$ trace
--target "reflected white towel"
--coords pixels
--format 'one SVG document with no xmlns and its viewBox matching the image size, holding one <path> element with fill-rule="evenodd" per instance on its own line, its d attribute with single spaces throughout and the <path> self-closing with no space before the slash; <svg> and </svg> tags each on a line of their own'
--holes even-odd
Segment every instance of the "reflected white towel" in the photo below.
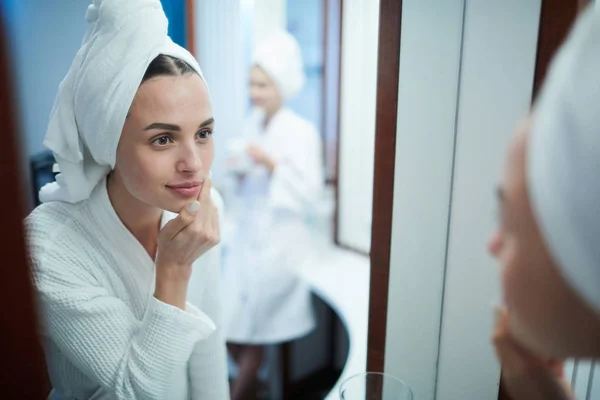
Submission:
<svg viewBox="0 0 600 400">
<path fill-rule="evenodd" d="M 279 89 L 283 98 L 288 99 L 294 96 L 303 89 L 306 79 L 301 50 L 299 45 L 295 38 L 287 32 L 283 31 L 275 31 L 268 36 L 265 40 L 258 44 L 253 56 L 253 63 L 257 65 L 263 69 L 275 83 Z"/>
<path fill-rule="evenodd" d="M 90 25 L 79 50 L 66 76 L 60 85 L 51 115 L 44 144 L 53 152 L 60 169 L 56 181 L 43 187 L 38 194 L 42 202 L 58 200 L 74 203 L 86 199 L 97 184 L 115 165 L 116 151 L 125 118 L 145 72 L 151 61 L 160 54 L 176 57 L 188 63 L 202 76 L 198 63 L 188 51 L 172 42 L 167 33 L 168 23 L 159 0 L 95 0 L 88 8 L 86 19 Z"/>
</svg>

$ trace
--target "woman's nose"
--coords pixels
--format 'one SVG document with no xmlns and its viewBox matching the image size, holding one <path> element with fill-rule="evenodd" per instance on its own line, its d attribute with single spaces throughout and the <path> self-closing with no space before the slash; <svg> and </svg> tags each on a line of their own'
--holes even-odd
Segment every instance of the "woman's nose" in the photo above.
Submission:
<svg viewBox="0 0 600 400">
<path fill-rule="evenodd" d="M 200 171 L 202 168 L 202 163 L 199 150 L 198 151 L 197 145 L 195 143 L 182 146 L 177 164 L 177 170 L 180 172 L 187 172 L 194 173 Z"/>
<path fill-rule="evenodd" d="M 502 247 L 502 233 L 498 229 L 491 237 L 488 242 L 488 251 L 496 258 L 497 258 Z"/>
</svg>

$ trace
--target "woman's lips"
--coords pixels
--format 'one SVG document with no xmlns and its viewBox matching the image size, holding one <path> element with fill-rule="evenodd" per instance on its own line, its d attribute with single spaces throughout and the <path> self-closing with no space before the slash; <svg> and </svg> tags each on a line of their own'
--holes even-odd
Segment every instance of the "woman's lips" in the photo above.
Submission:
<svg viewBox="0 0 600 400">
<path fill-rule="evenodd" d="M 179 197 L 186 198 L 198 198 L 202 185 L 203 184 L 196 182 L 191 183 L 187 183 L 172 185 L 168 185 L 166 186 L 171 192 Z"/>
</svg>

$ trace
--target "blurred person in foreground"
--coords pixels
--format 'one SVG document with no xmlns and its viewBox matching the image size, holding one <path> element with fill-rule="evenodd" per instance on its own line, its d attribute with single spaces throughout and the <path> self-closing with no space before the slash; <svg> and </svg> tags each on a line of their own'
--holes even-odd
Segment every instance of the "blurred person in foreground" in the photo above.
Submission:
<svg viewBox="0 0 600 400">
<path fill-rule="evenodd" d="M 589 5 L 583 12 L 552 64 L 546 82 L 530 116 L 520 125 L 511 143 L 499 190 L 500 226 L 490 241 L 489 248 L 501 265 L 504 306 L 498 310 L 498 318 L 493 340 L 503 370 L 502 377 L 504 387 L 514 400 L 533 400 L 574 399 L 573 393 L 563 376 L 563 360 L 570 358 L 600 358 L 600 46 L 600 13 Z"/>
</svg>

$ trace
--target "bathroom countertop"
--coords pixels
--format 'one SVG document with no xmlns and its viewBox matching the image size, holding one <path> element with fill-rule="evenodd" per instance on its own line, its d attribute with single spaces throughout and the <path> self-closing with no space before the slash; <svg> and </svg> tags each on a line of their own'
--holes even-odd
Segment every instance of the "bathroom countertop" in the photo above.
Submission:
<svg viewBox="0 0 600 400">
<path fill-rule="evenodd" d="M 370 274 L 369 258 L 337 247 L 332 247 L 321 255 L 318 262 L 307 262 L 301 270 L 301 275 L 310 285 L 313 292 L 329 305 L 340 318 L 349 336 L 349 351 L 345 366 L 339 379 L 325 400 L 339 400 L 339 385 L 347 378 L 366 371 L 368 324 L 369 289 Z"/>
</svg>

